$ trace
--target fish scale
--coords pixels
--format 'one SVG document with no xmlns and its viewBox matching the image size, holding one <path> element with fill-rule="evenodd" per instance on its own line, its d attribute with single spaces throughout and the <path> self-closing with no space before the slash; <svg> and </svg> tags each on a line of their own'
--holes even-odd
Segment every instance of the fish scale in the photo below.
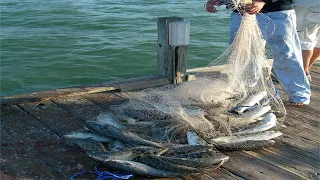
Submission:
<svg viewBox="0 0 320 180">
<path fill-rule="evenodd" d="M 116 139 L 127 143 L 128 144 L 138 145 L 141 144 L 153 146 L 158 147 L 162 147 L 162 145 L 158 143 L 144 139 L 130 132 L 120 129 L 117 128 L 113 126 L 107 125 L 102 125 L 96 122 L 92 121 L 86 121 L 85 124 L 85 126 L 94 132 L 105 137 Z"/>
</svg>

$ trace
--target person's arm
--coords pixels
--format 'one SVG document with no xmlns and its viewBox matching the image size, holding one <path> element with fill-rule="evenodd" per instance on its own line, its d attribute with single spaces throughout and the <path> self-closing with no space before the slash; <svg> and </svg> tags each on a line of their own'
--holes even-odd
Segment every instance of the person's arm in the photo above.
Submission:
<svg viewBox="0 0 320 180">
<path fill-rule="evenodd" d="M 210 13 L 214 13 L 217 12 L 216 7 L 217 6 L 218 6 L 222 5 L 222 1 L 220 0 L 208 0 L 204 5 L 206 11 Z"/>
<path fill-rule="evenodd" d="M 255 14 L 259 13 L 264 6 L 267 2 L 269 0 L 252 0 L 252 3 L 249 5 L 245 7 L 246 12 L 249 14 Z"/>
</svg>

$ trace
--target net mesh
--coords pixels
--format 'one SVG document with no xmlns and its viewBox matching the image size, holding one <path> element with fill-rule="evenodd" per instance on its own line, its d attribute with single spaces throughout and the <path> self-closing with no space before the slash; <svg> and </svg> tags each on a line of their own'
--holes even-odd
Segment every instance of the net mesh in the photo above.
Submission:
<svg viewBox="0 0 320 180">
<path fill-rule="evenodd" d="M 261 35 L 255 16 L 244 14 L 242 22 L 233 42 L 222 55 L 196 74 L 194 79 L 177 85 L 170 85 L 128 93 L 122 96 L 127 99 L 125 103 L 111 107 L 109 112 L 102 113 L 96 119 L 86 121 L 85 125 L 86 131 L 74 132 L 65 136 L 70 142 L 79 146 L 92 158 L 110 167 L 127 171 L 140 175 L 164 177 L 186 175 L 204 172 L 218 167 L 228 160 L 222 151 L 245 150 L 250 150 L 267 146 L 274 143 L 273 139 L 281 135 L 280 129 L 286 113 L 283 103 L 277 95 L 270 77 L 270 71 L 264 49 L 265 43 Z"/>
</svg>

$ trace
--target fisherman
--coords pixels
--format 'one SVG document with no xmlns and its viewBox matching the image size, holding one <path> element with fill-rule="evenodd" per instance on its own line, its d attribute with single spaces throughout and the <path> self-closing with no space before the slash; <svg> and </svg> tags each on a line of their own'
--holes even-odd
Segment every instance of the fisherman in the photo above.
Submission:
<svg viewBox="0 0 320 180">
<path fill-rule="evenodd" d="M 310 95 L 311 97 L 310 85 L 304 72 L 300 43 L 296 29 L 296 17 L 293 5 L 293 0 L 252 0 L 252 3 L 245 6 L 243 10 L 250 15 L 256 15 L 257 20 L 261 31 L 264 38 L 271 49 L 274 58 L 273 69 L 282 85 L 289 95 L 289 105 L 304 105 L 310 103 Z M 242 13 L 240 9 L 236 9 L 231 13 L 230 26 L 230 39 L 229 43 L 231 44 L 240 25 L 242 17 Z M 226 2 L 231 0 L 208 0 L 205 5 L 206 10 L 211 13 L 215 13 L 217 11 L 215 7 L 224 4 L 229 5 L 229 8 L 234 7 Z"/>
</svg>

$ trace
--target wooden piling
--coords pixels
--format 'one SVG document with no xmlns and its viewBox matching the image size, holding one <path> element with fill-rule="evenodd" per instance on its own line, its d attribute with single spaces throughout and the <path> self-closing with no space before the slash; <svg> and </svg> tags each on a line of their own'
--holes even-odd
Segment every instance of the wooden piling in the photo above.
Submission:
<svg viewBox="0 0 320 180">
<path fill-rule="evenodd" d="M 177 17 L 160 17 L 162 18 L 158 18 L 158 23 L 157 21 L 158 29 L 158 40 L 157 45 L 158 67 L 158 75 L 168 77 L 171 83 L 173 83 L 173 84 L 182 82 L 186 73 L 187 50 L 187 46 L 170 47 L 169 42 L 169 30 L 168 26 L 170 22 L 179 21 L 183 21 L 184 19 L 185 18 Z"/>
<path fill-rule="evenodd" d="M 180 46 L 176 48 L 176 50 L 175 55 L 176 53 L 175 62 L 175 79 L 176 83 L 181 83 L 186 80 L 186 73 L 187 55 L 187 50 L 188 46 Z"/>
</svg>

